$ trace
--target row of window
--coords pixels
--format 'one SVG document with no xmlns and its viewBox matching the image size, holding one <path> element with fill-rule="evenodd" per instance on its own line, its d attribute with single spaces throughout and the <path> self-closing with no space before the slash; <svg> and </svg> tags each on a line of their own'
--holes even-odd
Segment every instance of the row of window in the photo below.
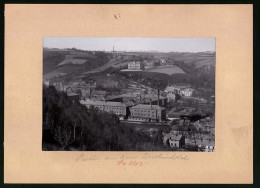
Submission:
<svg viewBox="0 0 260 188">
<path fill-rule="evenodd" d="M 145 113 L 151 113 L 149 112 L 155 113 L 155 111 L 145 110 L 134 110 L 134 112 L 137 112 L 142 113 L 140 112 Z"/>
<path fill-rule="evenodd" d="M 131 113 L 131 115 L 136 116 L 142 116 L 155 117 L 154 113 L 153 115 L 147 114 L 143 114 L 135 113 Z"/>
<path fill-rule="evenodd" d="M 117 110 L 122 110 L 122 108 L 120 107 L 105 107 L 105 109 L 109 109 L 110 111 L 110 109 Z M 97 108 L 102 109 L 104 107 L 102 106 L 94 106 Z M 89 108 L 91 105 L 88 105 Z"/>
<path fill-rule="evenodd" d="M 129 119 L 138 120 L 146 120 L 148 119 L 140 118 L 132 117 Z"/>
<path fill-rule="evenodd" d="M 107 109 L 113 109 L 118 110 L 122 110 L 122 108 L 120 107 L 104 107 Z"/>
</svg>

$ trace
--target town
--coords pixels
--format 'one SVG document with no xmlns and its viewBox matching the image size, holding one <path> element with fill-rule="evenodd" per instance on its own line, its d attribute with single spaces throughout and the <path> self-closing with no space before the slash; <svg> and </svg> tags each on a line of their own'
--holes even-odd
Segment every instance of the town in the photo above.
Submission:
<svg viewBox="0 0 260 188">
<path fill-rule="evenodd" d="M 99 111 L 115 115 L 115 119 L 123 125 L 132 127 L 137 131 L 147 133 L 152 139 L 154 135 L 161 135 L 160 139 L 165 147 L 169 150 L 186 151 L 215 151 L 215 52 L 191 53 L 134 52 L 115 51 L 114 46 L 111 52 L 93 51 L 87 51 L 75 49 L 44 49 L 44 70 L 43 83 L 45 87 L 53 86 L 57 91 L 66 93 L 68 98 L 73 102 L 77 102 L 89 109 L 94 108 Z"/>
</svg>

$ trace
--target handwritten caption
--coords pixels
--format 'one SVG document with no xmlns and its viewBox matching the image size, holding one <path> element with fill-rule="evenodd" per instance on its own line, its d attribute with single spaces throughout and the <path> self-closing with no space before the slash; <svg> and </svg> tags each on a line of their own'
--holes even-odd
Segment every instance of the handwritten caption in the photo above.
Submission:
<svg viewBox="0 0 260 188">
<path fill-rule="evenodd" d="M 136 156 L 132 155 L 120 155 L 111 157 L 107 156 L 100 156 L 82 153 L 76 158 L 76 162 L 80 162 L 96 160 L 109 160 L 114 161 L 116 166 L 126 166 L 141 167 L 150 162 L 148 161 L 151 160 L 157 159 L 166 160 L 181 160 L 186 161 L 190 159 L 190 156 L 188 155 L 176 154 L 161 154 L 163 153 L 157 154 L 145 153 L 141 155 Z"/>
</svg>

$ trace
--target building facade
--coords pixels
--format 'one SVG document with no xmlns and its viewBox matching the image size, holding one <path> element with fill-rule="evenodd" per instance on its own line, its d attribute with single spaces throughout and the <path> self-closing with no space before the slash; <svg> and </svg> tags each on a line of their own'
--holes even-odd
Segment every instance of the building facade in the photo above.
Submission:
<svg viewBox="0 0 260 188">
<path fill-rule="evenodd" d="M 129 114 L 129 109 L 130 105 L 122 103 L 123 102 L 116 102 L 98 101 L 94 101 L 89 99 L 87 100 L 81 100 L 80 103 L 84 105 L 88 108 L 90 108 L 92 106 L 100 110 L 100 111 L 104 111 L 115 114 L 119 116 L 124 116 L 126 118 Z"/>
<path fill-rule="evenodd" d="M 169 147 L 182 148 L 185 144 L 185 135 L 188 134 L 184 131 L 179 131 L 171 130 L 170 133 L 163 134 L 163 141 L 164 145 L 171 146 Z"/>
<path fill-rule="evenodd" d="M 133 61 L 133 62 L 128 63 L 128 70 L 140 70 L 141 68 L 140 62 Z"/>
<path fill-rule="evenodd" d="M 191 97 L 193 93 L 194 89 L 189 86 L 191 85 L 180 84 L 182 85 L 177 85 L 167 86 L 165 90 L 163 90 L 167 93 L 176 93 L 182 96 L 189 97 Z"/>
<path fill-rule="evenodd" d="M 169 143 L 170 147 L 181 148 L 185 145 L 185 136 L 181 135 L 171 135 L 169 139 Z"/>
<path fill-rule="evenodd" d="M 179 93 L 181 95 L 187 97 L 191 97 L 193 93 L 194 89 L 190 88 L 184 88 L 180 90 Z"/>
<path fill-rule="evenodd" d="M 149 121 L 156 122 L 161 122 L 165 120 L 166 118 L 166 112 L 165 108 L 157 105 L 150 105 L 142 104 L 138 104 L 138 105 L 131 107 L 130 108 L 130 115 L 128 118 L 129 121 L 136 121 L 151 122 Z"/>
</svg>

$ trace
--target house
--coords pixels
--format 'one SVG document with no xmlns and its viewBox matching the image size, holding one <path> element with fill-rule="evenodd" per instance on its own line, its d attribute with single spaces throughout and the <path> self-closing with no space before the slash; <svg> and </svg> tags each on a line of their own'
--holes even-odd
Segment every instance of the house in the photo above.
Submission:
<svg viewBox="0 0 260 188">
<path fill-rule="evenodd" d="M 159 60 L 161 61 L 161 64 L 165 64 L 166 62 L 167 61 L 163 59 Z"/>
<path fill-rule="evenodd" d="M 171 130 L 170 133 L 167 133 L 163 134 L 163 141 L 164 145 L 167 145 L 171 147 L 181 148 L 184 144 L 185 146 L 185 135 L 188 133 L 184 131 L 177 131 Z"/>
<path fill-rule="evenodd" d="M 145 70 L 146 69 L 153 68 L 154 67 L 154 63 L 155 62 L 151 61 L 144 60 L 143 62 Z"/>
<path fill-rule="evenodd" d="M 140 62 L 133 61 L 133 62 L 128 63 L 128 70 L 140 70 L 141 68 Z"/>
<path fill-rule="evenodd" d="M 164 91 L 167 93 L 171 92 L 175 93 L 179 93 L 180 89 L 187 87 L 189 85 L 170 85 L 172 86 L 167 86 Z"/>
<path fill-rule="evenodd" d="M 92 97 L 95 98 L 105 98 L 107 96 L 107 92 L 106 91 L 98 90 L 94 90 L 92 93 Z"/>
<path fill-rule="evenodd" d="M 187 87 L 189 88 L 184 88 L 180 89 L 179 93 L 181 96 L 190 97 L 192 96 L 194 89 Z"/>
<path fill-rule="evenodd" d="M 182 148 L 183 145 L 185 145 L 185 136 L 177 134 L 173 135 L 171 135 L 169 139 L 169 143 L 170 147 L 173 147 Z"/>
<path fill-rule="evenodd" d="M 151 122 L 149 121 L 156 122 L 161 122 L 165 120 L 166 120 L 166 112 L 165 108 L 158 105 L 154 105 L 150 104 L 151 105 L 143 104 L 138 104 L 138 105 L 131 107 L 130 108 L 130 115 L 128 118 L 129 121 L 140 121 Z"/>
<path fill-rule="evenodd" d="M 134 71 L 142 71 L 140 62 L 138 61 L 139 62 L 134 61 L 133 62 L 129 62 L 128 65 L 128 69 L 124 69 L 120 70 L 123 72 Z"/>
<path fill-rule="evenodd" d="M 195 125 L 198 130 L 200 130 L 205 131 L 211 134 L 215 134 L 215 126 L 214 119 L 210 118 L 205 118 L 201 119 L 197 121 L 196 121 L 192 124 Z"/>
<path fill-rule="evenodd" d="M 181 96 L 190 97 L 192 96 L 194 89 L 191 88 L 190 85 L 184 84 L 174 84 L 176 85 L 169 86 L 168 85 L 164 91 L 167 93 L 173 93 L 181 95 Z"/>
</svg>

